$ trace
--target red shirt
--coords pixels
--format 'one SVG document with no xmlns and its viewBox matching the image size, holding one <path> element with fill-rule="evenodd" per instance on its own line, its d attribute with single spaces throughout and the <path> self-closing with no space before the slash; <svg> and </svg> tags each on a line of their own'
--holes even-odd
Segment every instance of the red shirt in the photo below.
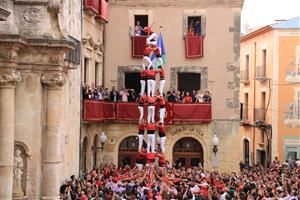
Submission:
<svg viewBox="0 0 300 200">
<path fill-rule="evenodd" d="M 157 154 L 157 155 L 159 159 L 159 161 L 158 161 L 160 165 L 165 165 L 166 164 L 166 160 L 164 155 L 162 154 Z"/>
<path fill-rule="evenodd" d="M 147 70 L 147 77 L 153 79 L 155 79 L 155 74 L 156 76 L 157 71 L 152 69 L 153 70 L 149 69 L 151 70 Z"/>
<path fill-rule="evenodd" d="M 155 124 L 153 123 L 148 123 L 147 126 L 147 130 L 151 131 L 155 130 Z"/>
<path fill-rule="evenodd" d="M 139 131 L 143 131 L 145 127 L 144 124 L 140 124 L 139 123 L 138 128 Z"/>
<path fill-rule="evenodd" d="M 139 106 L 142 106 L 146 101 L 146 97 L 145 96 L 141 96 L 138 101 Z"/>
<path fill-rule="evenodd" d="M 158 131 L 164 133 L 166 132 L 166 129 L 164 124 L 163 124 L 158 127 Z"/>
<path fill-rule="evenodd" d="M 147 75 L 147 71 L 149 70 L 142 70 L 140 75 L 142 76 L 140 77 L 146 77 Z"/>
<path fill-rule="evenodd" d="M 140 161 L 146 159 L 147 153 L 146 153 L 139 151 L 137 155 L 136 159 Z"/>
<path fill-rule="evenodd" d="M 158 47 L 154 50 L 154 52 L 156 56 L 160 56 L 161 55 L 160 50 Z"/>
<path fill-rule="evenodd" d="M 156 97 L 150 96 L 149 96 L 147 100 L 149 102 L 147 103 L 153 106 L 154 105 L 156 101 Z"/>
<path fill-rule="evenodd" d="M 192 97 L 190 96 L 185 96 L 183 101 L 185 102 L 183 103 L 191 103 L 192 101 Z"/>
<path fill-rule="evenodd" d="M 147 153 L 147 157 L 146 155 L 147 159 L 147 163 L 154 163 L 155 159 L 156 153 L 152 152 Z"/>
<path fill-rule="evenodd" d="M 149 57 L 150 53 L 151 55 L 152 49 L 151 47 L 146 47 L 144 51 L 144 56 L 148 56 Z"/>
<path fill-rule="evenodd" d="M 164 97 L 159 96 L 158 98 L 157 96 L 157 100 L 160 106 L 165 105 L 166 105 L 166 101 L 165 101 Z"/>
<path fill-rule="evenodd" d="M 159 69 L 159 71 L 158 69 L 159 75 L 161 79 L 165 77 L 165 74 L 163 69 Z"/>
</svg>

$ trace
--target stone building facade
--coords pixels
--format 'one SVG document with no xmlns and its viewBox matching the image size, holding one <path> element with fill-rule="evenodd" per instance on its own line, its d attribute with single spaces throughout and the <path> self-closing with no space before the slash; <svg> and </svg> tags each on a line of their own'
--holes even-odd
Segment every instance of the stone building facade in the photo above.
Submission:
<svg viewBox="0 0 300 200">
<path fill-rule="evenodd" d="M 105 37 L 104 86 L 110 89 L 114 86 L 120 90 L 126 85 L 126 73 L 136 73 L 140 71 L 141 65 L 141 58 L 135 58 L 131 56 L 132 46 L 132 39 L 136 16 L 142 15 L 147 17 L 148 26 L 153 24 L 153 29 L 159 34 L 161 25 L 167 56 L 165 93 L 172 88 L 179 89 L 178 73 L 201 73 L 200 85 L 202 90 L 209 90 L 213 95 L 212 108 L 212 121 L 208 123 L 181 123 L 167 126 L 167 145 L 166 156 L 169 161 L 174 162 L 174 149 L 177 143 L 186 138 L 191 142 L 198 145 L 205 169 L 219 169 L 223 171 L 238 170 L 239 153 L 239 65 L 240 13 L 243 1 L 239 0 L 198 1 L 190 0 L 175 1 L 135 0 L 127 1 L 111 0 L 109 4 L 109 22 L 106 27 Z M 121 150 L 126 141 L 130 141 L 131 137 L 137 135 L 137 123 L 107 122 L 91 122 L 83 121 L 81 129 L 81 136 L 82 154 L 85 158 L 82 164 L 88 171 L 98 162 L 120 164 Z M 185 57 L 185 46 L 184 40 L 187 33 L 188 19 L 192 16 L 201 16 L 201 33 L 204 38 L 203 57 L 191 59 Z M 108 138 L 102 154 L 99 148 L 91 148 L 100 145 L 98 141 L 99 135 L 103 130 Z M 212 140 L 214 133 L 218 135 L 220 141 L 218 154 L 214 155 Z"/>
<path fill-rule="evenodd" d="M 58 195 L 60 184 L 71 174 L 79 174 L 79 145 L 80 119 L 80 59 L 79 55 L 81 36 L 81 2 L 68 0 L 61 1 L 57 0 L 0 0 L 0 7 L 0 144 L 0 200 L 19 199 L 59 199 Z"/>
</svg>

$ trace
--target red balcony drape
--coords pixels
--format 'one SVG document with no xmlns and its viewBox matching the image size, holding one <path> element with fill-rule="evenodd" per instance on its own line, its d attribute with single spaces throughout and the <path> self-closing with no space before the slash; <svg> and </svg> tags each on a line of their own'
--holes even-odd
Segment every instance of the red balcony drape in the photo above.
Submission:
<svg viewBox="0 0 300 200">
<path fill-rule="evenodd" d="M 146 38 L 148 37 L 144 36 L 133 36 L 132 39 L 132 57 L 143 57 L 144 52 L 146 45 Z"/>
<path fill-rule="evenodd" d="M 100 5 L 99 7 L 100 11 L 99 9 L 100 18 L 104 20 L 106 22 L 108 22 L 108 11 L 109 11 L 108 7 L 108 3 L 104 0 L 100 0 Z"/>
<path fill-rule="evenodd" d="M 104 119 L 103 114 L 103 102 L 100 102 L 92 100 L 85 100 L 83 106 L 83 119 L 87 121 L 102 121 Z"/>
<path fill-rule="evenodd" d="M 186 57 L 189 58 L 193 58 L 202 57 L 203 55 L 203 36 L 186 36 L 185 39 L 185 43 Z"/>
<path fill-rule="evenodd" d="M 107 119 L 111 120 L 116 118 L 115 113 L 115 103 L 103 102 L 102 101 L 103 107 L 103 118 L 107 120 L 109 120 Z"/>
<path fill-rule="evenodd" d="M 99 13 L 99 8 L 100 8 L 99 4 L 99 0 L 85 0 L 84 3 L 85 10 L 86 9 L 90 9 L 94 11 L 92 12 Z"/>
<path fill-rule="evenodd" d="M 173 106 L 173 118 L 174 122 L 204 122 L 211 121 L 211 104 L 186 104 L 174 103 Z"/>
</svg>

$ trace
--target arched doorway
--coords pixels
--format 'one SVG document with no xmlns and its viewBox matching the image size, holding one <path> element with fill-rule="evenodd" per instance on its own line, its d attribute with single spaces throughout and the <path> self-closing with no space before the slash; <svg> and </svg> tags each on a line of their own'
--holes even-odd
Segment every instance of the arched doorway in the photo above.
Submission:
<svg viewBox="0 0 300 200">
<path fill-rule="evenodd" d="M 249 140 L 245 138 L 243 141 L 243 157 L 245 164 L 247 162 L 249 165 Z"/>
<path fill-rule="evenodd" d="M 203 150 L 202 146 L 196 139 L 189 137 L 184 137 L 176 142 L 173 148 L 173 161 L 178 167 L 179 163 L 181 166 L 185 166 L 187 168 L 191 167 L 196 166 L 200 163 L 201 163 L 203 167 Z"/>
<path fill-rule="evenodd" d="M 132 167 L 134 167 L 136 161 L 136 157 L 138 152 L 138 137 L 136 136 L 131 136 L 126 138 L 120 143 L 119 147 L 118 158 L 118 165 L 121 166 L 129 165 Z"/>
<path fill-rule="evenodd" d="M 96 167 L 98 163 L 97 164 L 98 151 L 98 147 L 97 149 L 99 141 L 97 133 L 94 137 L 93 146 L 93 168 L 94 168 Z"/>
<path fill-rule="evenodd" d="M 86 136 L 83 141 L 82 148 L 82 169 L 85 171 L 87 171 L 87 153 L 88 143 L 88 139 Z"/>
</svg>

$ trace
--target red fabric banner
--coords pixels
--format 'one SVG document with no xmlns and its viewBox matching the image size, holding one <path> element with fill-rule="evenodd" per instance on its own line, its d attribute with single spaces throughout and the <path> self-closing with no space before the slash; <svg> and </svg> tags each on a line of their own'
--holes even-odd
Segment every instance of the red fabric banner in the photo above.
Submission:
<svg viewBox="0 0 300 200">
<path fill-rule="evenodd" d="M 83 119 L 87 121 L 102 121 L 103 119 L 103 102 L 91 100 L 84 100 L 83 113 Z"/>
<path fill-rule="evenodd" d="M 108 22 L 108 4 L 105 0 L 101 0 L 100 10 L 99 14 L 100 12 L 101 17 L 104 21 Z"/>
<path fill-rule="evenodd" d="M 116 106 L 116 116 L 118 120 L 138 120 L 139 118 L 139 112 L 138 107 L 136 103 L 117 103 Z"/>
<path fill-rule="evenodd" d="M 203 36 L 186 36 L 185 39 L 186 56 L 187 58 L 191 58 L 202 57 L 203 55 Z"/>
<path fill-rule="evenodd" d="M 132 57 L 139 57 L 137 58 L 143 57 L 145 48 L 146 46 L 146 38 L 148 37 L 144 36 L 133 36 L 132 39 Z"/>
<path fill-rule="evenodd" d="M 103 102 L 102 101 L 103 105 L 103 117 L 106 121 L 106 119 L 110 119 L 111 120 L 116 118 L 115 113 L 115 103 Z"/>
<path fill-rule="evenodd" d="M 173 118 L 174 122 L 189 122 L 187 121 L 196 122 L 206 122 L 211 121 L 211 104 L 197 104 L 199 103 L 193 104 L 180 104 L 174 103 L 173 106 Z"/>
</svg>

